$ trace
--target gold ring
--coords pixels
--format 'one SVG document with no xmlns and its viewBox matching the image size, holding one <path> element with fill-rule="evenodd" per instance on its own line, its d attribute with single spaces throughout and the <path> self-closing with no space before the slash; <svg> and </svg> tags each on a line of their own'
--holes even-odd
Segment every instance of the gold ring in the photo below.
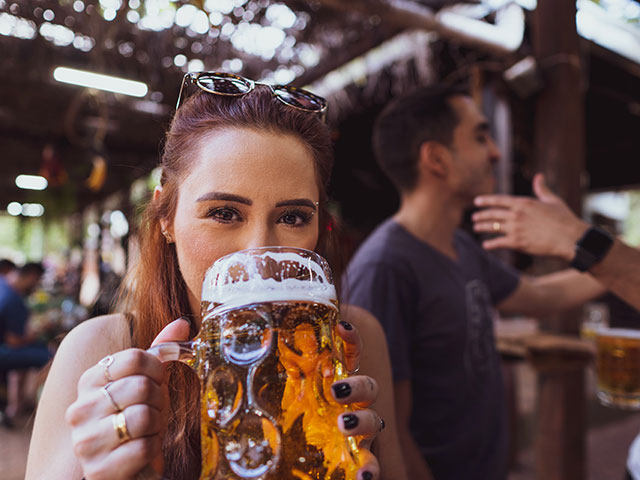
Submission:
<svg viewBox="0 0 640 480">
<path fill-rule="evenodd" d="M 105 396 L 114 408 L 116 412 L 121 412 L 122 410 L 113 398 L 108 389 L 112 384 L 112 382 L 108 382 L 101 390 Z"/>
<path fill-rule="evenodd" d="M 108 355 L 98 362 L 98 364 L 103 366 L 103 371 L 105 378 L 108 382 L 112 382 L 113 380 L 109 372 L 109 368 L 111 364 L 112 365 L 114 361 L 114 357 L 112 355 Z"/>
<path fill-rule="evenodd" d="M 501 230 L 501 223 L 497 221 L 495 222 L 493 222 L 492 229 L 493 227 L 493 231 L 498 232 Z"/>
<path fill-rule="evenodd" d="M 118 412 L 112 416 L 113 427 L 117 434 L 119 439 L 120 443 L 124 443 L 132 439 L 127 427 L 126 418 L 123 412 Z"/>
</svg>

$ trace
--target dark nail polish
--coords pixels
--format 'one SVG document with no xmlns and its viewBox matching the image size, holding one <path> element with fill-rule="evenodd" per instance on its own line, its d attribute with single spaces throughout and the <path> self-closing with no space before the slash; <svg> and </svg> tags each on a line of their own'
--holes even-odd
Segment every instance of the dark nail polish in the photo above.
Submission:
<svg viewBox="0 0 640 480">
<path fill-rule="evenodd" d="M 332 385 L 333 393 L 334 391 L 334 396 L 338 399 L 342 399 L 348 397 L 351 393 L 351 388 L 349 384 L 345 382 L 341 382 L 343 383 L 339 383 Z"/>
<path fill-rule="evenodd" d="M 351 331 L 353 328 L 353 326 L 349 323 L 345 321 L 341 321 L 339 322 L 346 330 Z"/>
<path fill-rule="evenodd" d="M 342 416 L 344 427 L 349 430 L 351 430 L 357 427 L 359 422 L 358 418 L 356 415 L 350 414 L 346 414 Z"/>
<path fill-rule="evenodd" d="M 362 474 L 362 479 L 365 480 L 369 480 L 373 479 L 373 474 L 370 472 L 367 471 Z"/>
</svg>

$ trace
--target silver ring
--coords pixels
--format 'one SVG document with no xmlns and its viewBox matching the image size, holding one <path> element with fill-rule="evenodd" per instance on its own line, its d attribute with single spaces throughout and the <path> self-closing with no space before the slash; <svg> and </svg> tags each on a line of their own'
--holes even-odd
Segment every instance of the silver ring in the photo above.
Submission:
<svg viewBox="0 0 640 480">
<path fill-rule="evenodd" d="M 118 404 L 117 404 L 108 390 L 109 386 L 111 386 L 113 382 L 108 382 L 101 390 L 104 395 L 115 409 L 116 413 L 121 412 L 122 410 Z"/>
<path fill-rule="evenodd" d="M 385 428 L 385 423 L 382 417 L 379 416 L 380 425 L 379 428 L 378 433 L 381 433 Z"/>
<path fill-rule="evenodd" d="M 354 369 L 355 370 L 347 371 L 348 376 L 349 375 L 354 375 L 359 372 L 360 368 L 360 366 L 359 366 Z"/>
<path fill-rule="evenodd" d="M 108 355 L 102 359 L 97 364 L 102 365 L 105 378 L 107 382 L 111 382 L 114 380 L 111 376 L 109 372 L 109 367 L 113 364 L 114 360 L 114 358 L 112 355 Z"/>
</svg>

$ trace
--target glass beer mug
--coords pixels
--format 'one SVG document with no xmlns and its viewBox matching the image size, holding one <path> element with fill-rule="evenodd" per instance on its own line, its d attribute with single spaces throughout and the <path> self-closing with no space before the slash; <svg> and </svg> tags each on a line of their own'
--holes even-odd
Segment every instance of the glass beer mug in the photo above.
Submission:
<svg viewBox="0 0 640 480">
<path fill-rule="evenodd" d="M 200 377 L 202 467 L 200 480 L 222 479 L 347 480 L 355 479 L 358 466 L 356 439 L 342 435 L 338 428 L 337 417 L 346 410 L 331 396 L 331 383 L 347 376 L 343 362 L 342 340 L 336 334 L 338 314 L 336 293 L 327 261 L 312 251 L 287 247 L 268 247 L 237 252 L 219 259 L 207 271 L 202 290 L 202 323 L 200 333 L 190 342 L 174 344 L 173 358 L 189 364 Z"/>
<path fill-rule="evenodd" d="M 601 403 L 605 405 L 630 410 L 640 410 L 640 330 L 634 330 L 614 328 L 602 328 L 596 333 L 598 390 L 597 395 Z"/>
</svg>

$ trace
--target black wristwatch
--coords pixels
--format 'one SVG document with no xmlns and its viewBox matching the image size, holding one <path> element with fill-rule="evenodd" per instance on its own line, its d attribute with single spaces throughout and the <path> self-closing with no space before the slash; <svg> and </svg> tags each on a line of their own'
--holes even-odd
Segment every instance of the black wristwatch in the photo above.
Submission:
<svg viewBox="0 0 640 480">
<path fill-rule="evenodd" d="M 613 244 L 613 236 L 601 228 L 596 226 L 591 226 L 576 243 L 575 248 L 575 255 L 573 259 L 570 263 L 570 266 L 580 271 L 585 272 L 595 264 L 603 259 Z"/>
</svg>

